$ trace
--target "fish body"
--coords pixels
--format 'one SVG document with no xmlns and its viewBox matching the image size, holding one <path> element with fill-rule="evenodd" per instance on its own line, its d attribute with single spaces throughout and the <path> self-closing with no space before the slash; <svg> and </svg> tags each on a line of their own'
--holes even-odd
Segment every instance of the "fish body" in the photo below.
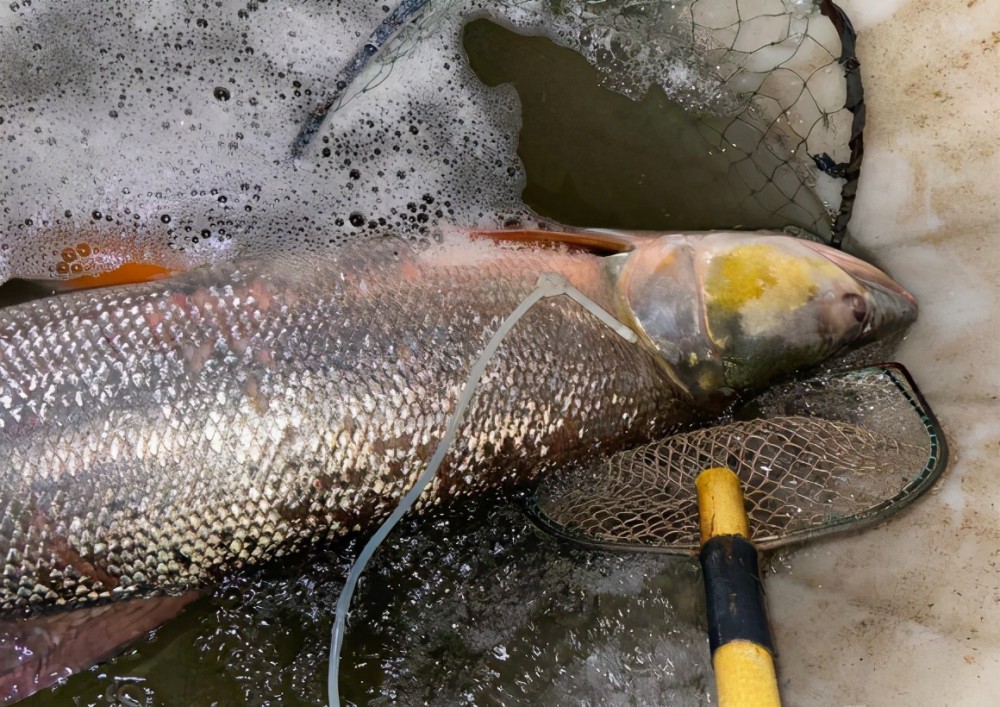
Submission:
<svg viewBox="0 0 1000 707">
<path fill-rule="evenodd" d="M 85 291 L 19 305 L 0 312 L 0 550 L 5 557 L 0 616 L 204 587 L 232 569 L 261 563 L 368 525 L 388 512 L 419 475 L 443 434 L 474 361 L 505 317 L 533 290 L 541 274 L 557 273 L 632 327 L 640 341 L 631 344 L 565 296 L 543 300 L 518 323 L 489 364 L 453 447 L 421 504 L 525 481 L 547 468 L 659 438 L 710 414 L 727 395 L 762 384 L 803 360 L 781 366 L 785 343 L 807 340 L 815 363 L 869 336 L 913 321 L 912 298 L 884 276 L 877 283 L 860 262 L 837 265 L 831 255 L 783 237 L 718 234 L 697 240 L 681 235 L 636 238 L 618 255 L 456 239 L 422 250 L 393 239 L 187 273 L 135 286 Z M 739 275 L 746 255 L 786 259 L 796 284 L 778 287 L 766 277 Z M 863 331 L 873 288 L 900 310 L 872 332 Z M 734 357 L 759 357 L 764 365 L 737 366 Z"/>
<path fill-rule="evenodd" d="M 170 280 L 41 300 L 5 311 L 0 326 L 0 368 L 3 390 L 0 416 L 2 551 L 16 554 L 14 577 L 6 576 L 1 610 L 6 614 L 33 606 L 21 593 L 62 604 L 204 585 L 230 568 L 261 562 L 324 538 L 337 536 L 385 513 L 415 480 L 443 434 L 470 368 L 493 331 L 531 290 L 542 272 L 559 272 L 609 308 L 611 294 L 598 259 L 588 255 L 485 246 L 421 253 L 396 240 L 331 254 L 189 272 Z M 695 415 L 650 351 L 623 341 L 586 311 L 563 297 L 539 303 L 514 330 L 490 364 L 452 452 L 424 502 L 527 479 L 541 467 L 664 434 Z"/>
</svg>

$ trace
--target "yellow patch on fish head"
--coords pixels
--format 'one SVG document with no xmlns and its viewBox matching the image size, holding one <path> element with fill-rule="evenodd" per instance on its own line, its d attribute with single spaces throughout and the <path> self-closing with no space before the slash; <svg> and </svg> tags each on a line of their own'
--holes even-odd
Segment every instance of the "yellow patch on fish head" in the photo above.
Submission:
<svg viewBox="0 0 1000 707">
<path fill-rule="evenodd" d="M 708 303 L 722 313 L 740 316 L 746 333 L 753 333 L 771 328 L 782 313 L 795 311 L 812 300 L 827 280 L 840 274 L 838 267 L 819 257 L 805 257 L 765 243 L 747 243 L 715 255 L 709 263 L 705 281 L 705 293 Z"/>
<path fill-rule="evenodd" d="M 665 365 L 671 379 L 701 405 L 729 399 L 735 391 L 755 390 L 784 374 L 820 363 L 832 355 L 869 342 L 880 336 L 904 330 L 917 314 L 912 296 L 871 265 L 829 247 L 779 234 L 728 232 L 715 232 L 703 235 L 668 234 L 639 243 L 631 253 L 608 256 L 608 268 L 619 295 L 617 311 Z"/>
</svg>

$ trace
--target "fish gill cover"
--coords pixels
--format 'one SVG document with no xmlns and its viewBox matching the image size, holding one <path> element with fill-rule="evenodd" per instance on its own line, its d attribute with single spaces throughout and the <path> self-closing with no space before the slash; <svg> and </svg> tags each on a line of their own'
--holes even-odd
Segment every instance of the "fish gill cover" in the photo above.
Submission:
<svg viewBox="0 0 1000 707">
<path fill-rule="evenodd" d="M 837 220 L 842 190 L 849 195 L 858 150 L 849 145 L 864 118 L 853 114 L 860 97 L 848 95 L 852 40 L 840 45 L 844 21 L 830 3 L 795 0 L 691 0 L 687 2 L 408 0 L 397 7 L 359 0 L 349 2 L 220 0 L 211 4 L 170 0 L 155 3 L 20 0 L 0 10 L 0 281 L 15 277 L 53 279 L 106 271 L 130 261 L 184 268 L 221 259 L 312 248 L 389 230 L 417 238 L 431 236 L 439 224 L 490 227 L 533 217 L 519 199 L 526 173 L 516 151 L 521 117 L 515 92 L 508 86 L 486 87 L 470 69 L 462 44 L 462 27 L 472 18 L 487 17 L 577 51 L 598 70 L 604 86 L 637 100 L 654 87 L 698 120 L 685 142 L 696 142 L 723 193 L 738 195 L 739 222 L 724 211 L 713 229 L 745 225 L 798 226 L 826 238 L 842 238 L 850 203 Z"/>
</svg>

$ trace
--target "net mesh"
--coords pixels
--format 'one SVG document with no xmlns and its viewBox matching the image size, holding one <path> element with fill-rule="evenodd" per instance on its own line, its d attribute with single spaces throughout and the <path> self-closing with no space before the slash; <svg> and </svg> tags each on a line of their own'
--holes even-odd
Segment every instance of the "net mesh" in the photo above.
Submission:
<svg viewBox="0 0 1000 707">
<path fill-rule="evenodd" d="M 685 149 L 695 154 L 696 171 L 715 172 L 721 189 L 735 198 L 732 214 L 718 205 L 725 197 L 714 198 L 714 221 L 698 222 L 698 228 L 798 227 L 839 244 L 846 233 L 861 163 L 864 107 L 861 79 L 854 51 L 855 34 L 848 19 L 834 3 L 805 0 L 692 0 L 668 3 L 652 3 L 627 0 L 545 3 L 551 17 L 520 16 L 507 10 L 502 16 L 529 30 L 543 23 L 559 43 L 579 51 L 601 72 L 604 85 L 637 100 L 655 85 L 687 113 L 697 117 L 697 129 L 684 135 Z"/>
<path fill-rule="evenodd" d="M 943 438 L 902 369 L 886 366 L 772 391 L 749 409 L 768 416 L 680 434 L 623 453 L 543 485 L 536 496 L 536 513 L 545 526 L 580 543 L 684 553 L 699 547 L 698 511 L 693 480 L 703 469 L 720 466 L 731 468 L 742 482 L 753 540 L 761 547 L 773 547 L 882 520 L 924 492 L 944 467 Z"/>
</svg>

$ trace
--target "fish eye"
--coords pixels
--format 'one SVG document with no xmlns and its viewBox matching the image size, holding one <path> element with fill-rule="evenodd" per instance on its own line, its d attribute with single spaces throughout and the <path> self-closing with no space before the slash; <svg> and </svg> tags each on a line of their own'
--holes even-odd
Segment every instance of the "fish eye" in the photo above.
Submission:
<svg viewBox="0 0 1000 707">
<path fill-rule="evenodd" d="M 847 293 L 842 296 L 843 303 L 852 311 L 855 320 L 859 323 L 863 323 L 867 317 L 868 311 L 868 306 L 866 300 L 862 296 L 855 293 Z"/>
</svg>

